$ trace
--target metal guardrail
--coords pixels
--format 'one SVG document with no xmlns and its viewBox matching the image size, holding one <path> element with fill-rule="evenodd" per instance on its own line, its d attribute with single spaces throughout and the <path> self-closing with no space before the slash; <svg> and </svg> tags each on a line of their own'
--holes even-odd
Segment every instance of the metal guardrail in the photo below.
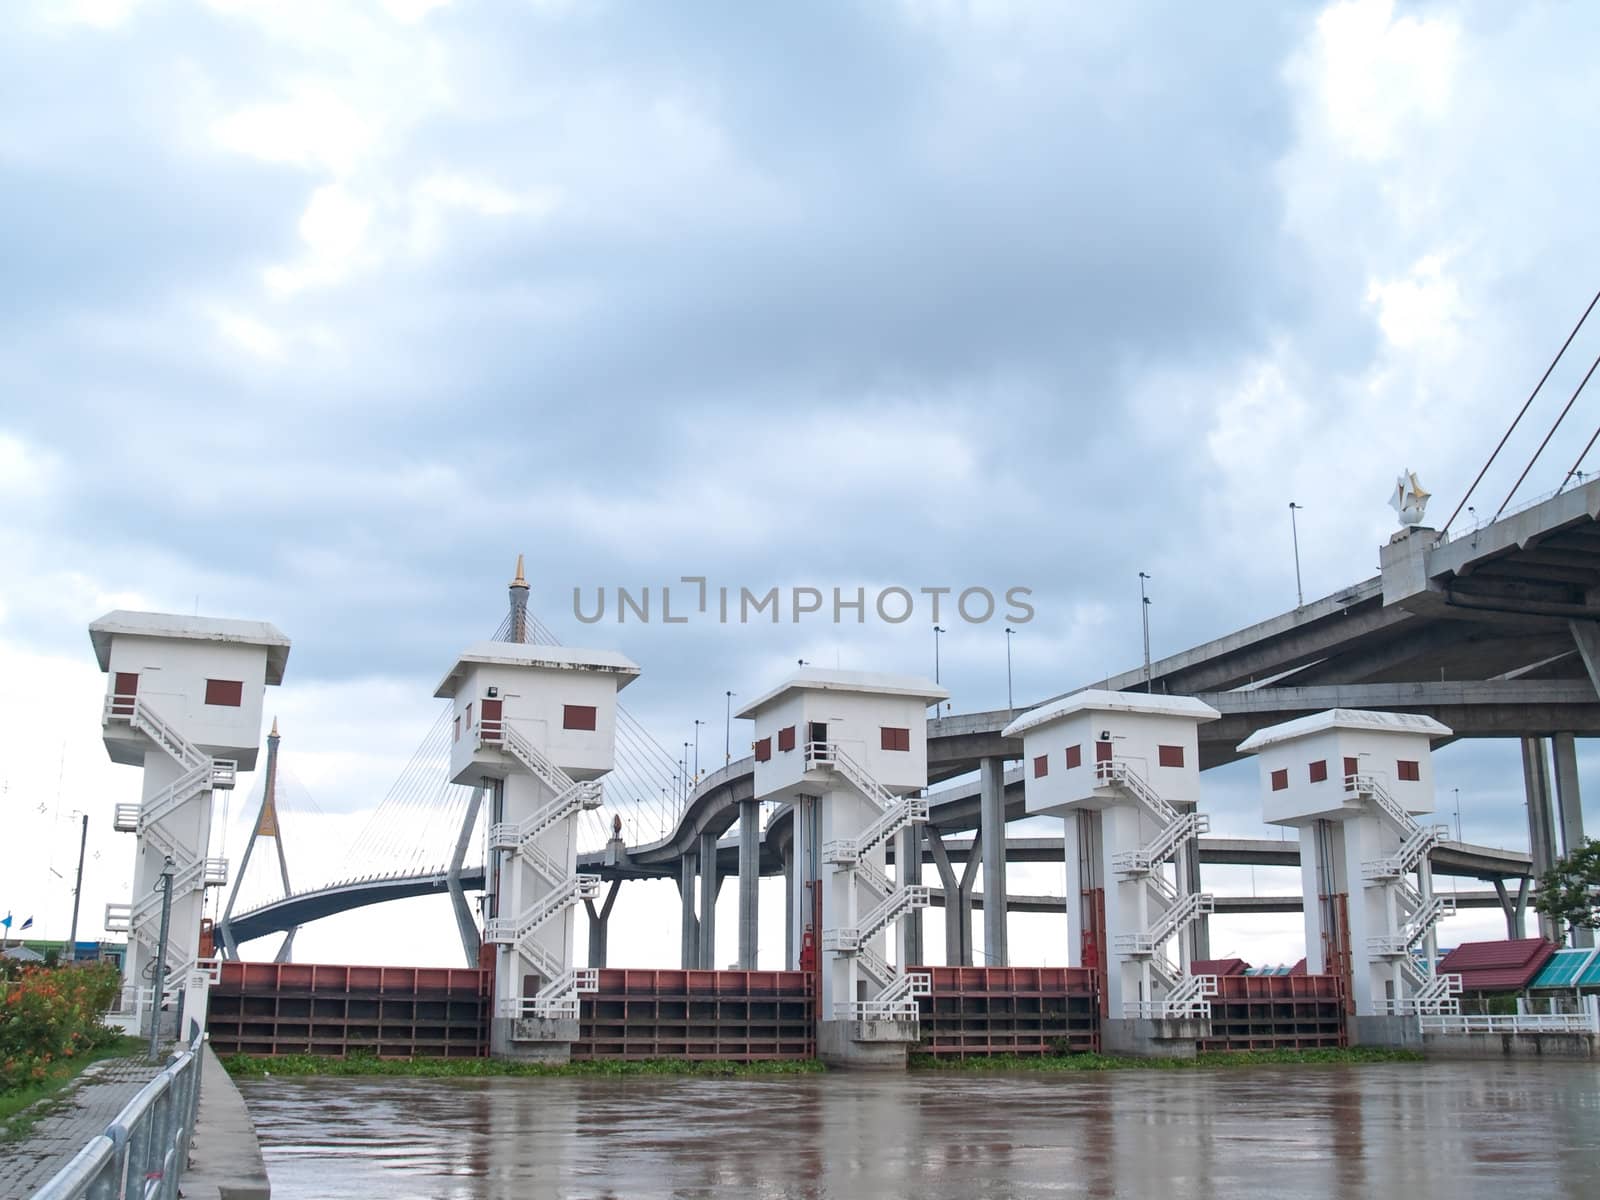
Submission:
<svg viewBox="0 0 1600 1200">
<path fill-rule="evenodd" d="M 177 1200 L 181 1176 L 186 1168 L 198 1110 L 204 1033 L 197 1025 L 191 1042 L 119 1112 L 103 1133 L 95 1137 L 59 1172 L 34 1194 L 33 1200 Z"/>
</svg>

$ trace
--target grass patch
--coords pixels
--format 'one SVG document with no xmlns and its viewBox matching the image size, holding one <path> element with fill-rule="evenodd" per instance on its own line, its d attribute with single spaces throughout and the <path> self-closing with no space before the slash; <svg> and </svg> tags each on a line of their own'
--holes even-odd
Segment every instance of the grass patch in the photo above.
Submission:
<svg viewBox="0 0 1600 1200">
<path fill-rule="evenodd" d="M 55 1097 L 75 1081 L 90 1064 L 110 1059 L 142 1055 L 147 1045 L 142 1038 L 124 1036 L 72 1059 L 58 1060 L 43 1080 L 0 1094 L 0 1142 L 16 1141 L 28 1134 L 36 1122 L 55 1110 L 60 1103 Z"/>
<path fill-rule="evenodd" d="M 556 1064 L 513 1062 L 484 1058 L 458 1059 L 425 1058 L 391 1059 L 359 1054 L 344 1058 L 309 1055 L 290 1055 L 273 1058 L 260 1058 L 240 1054 L 221 1059 L 225 1068 L 234 1078 L 258 1078 L 268 1076 L 384 1076 L 438 1078 L 476 1078 L 530 1076 L 581 1077 L 670 1076 L 727 1077 L 787 1075 L 823 1072 L 827 1069 L 816 1060 L 785 1060 L 748 1063 L 662 1059 L 637 1061 L 605 1060 Z"/>
<path fill-rule="evenodd" d="M 1238 1068 L 1271 1065 L 1348 1065 L 1422 1061 L 1423 1056 L 1415 1051 L 1356 1047 L 1319 1049 L 1201 1053 L 1192 1059 L 1129 1058 L 1090 1053 L 1032 1057 L 1005 1055 L 960 1060 L 938 1059 L 926 1054 L 911 1053 L 909 1066 L 918 1070 L 981 1071 L 1097 1071 L 1127 1069 L 1161 1069 Z"/>
</svg>

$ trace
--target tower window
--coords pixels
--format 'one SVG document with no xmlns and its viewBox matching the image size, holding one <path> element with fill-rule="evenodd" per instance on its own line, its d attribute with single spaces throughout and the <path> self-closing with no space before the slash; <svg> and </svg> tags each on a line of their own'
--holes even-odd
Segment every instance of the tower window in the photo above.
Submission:
<svg viewBox="0 0 1600 1200">
<path fill-rule="evenodd" d="M 1066 747 L 1065 754 L 1065 764 L 1068 769 L 1072 769 L 1081 766 L 1082 761 L 1081 746 L 1079 743 Z"/>
<path fill-rule="evenodd" d="M 772 741 L 770 737 L 758 740 L 753 745 L 754 758 L 756 762 L 768 762 L 772 757 Z"/>
<path fill-rule="evenodd" d="M 796 727 L 792 725 L 779 730 L 777 736 L 777 748 L 780 753 L 795 750 L 796 740 Z"/>
<path fill-rule="evenodd" d="M 242 681 L 206 679 L 205 704 L 215 706 L 241 707 L 242 702 Z"/>
<path fill-rule="evenodd" d="M 1288 773 L 1287 769 L 1278 769 L 1272 771 L 1270 775 L 1270 782 L 1271 790 L 1276 791 L 1288 789 Z"/>
<path fill-rule="evenodd" d="M 1401 781 L 1415 782 L 1420 781 L 1420 766 L 1417 760 L 1398 760 L 1397 765 L 1397 779 Z"/>
<path fill-rule="evenodd" d="M 1048 755 L 1039 755 L 1034 758 L 1033 765 L 1035 778 L 1040 778 L 1048 775 Z"/>
<path fill-rule="evenodd" d="M 887 751 L 910 752 L 910 728 L 890 727 L 880 727 L 880 749 Z"/>
<path fill-rule="evenodd" d="M 1184 750 L 1183 746 L 1167 745 L 1159 745 L 1158 750 L 1158 765 L 1162 767 L 1171 767 L 1180 768 L 1184 766 Z"/>
<path fill-rule="evenodd" d="M 574 705 L 563 705 L 563 729 L 570 730 L 592 731 L 596 730 L 597 710 L 595 706 Z"/>
<path fill-rule="evenodd" d="M 1316 783 L 1326 781 L 1328 777 L 1327 760 L 1318 760 L 1310 763 L 1308 769 L 1309 782 Z"/>
</svg>

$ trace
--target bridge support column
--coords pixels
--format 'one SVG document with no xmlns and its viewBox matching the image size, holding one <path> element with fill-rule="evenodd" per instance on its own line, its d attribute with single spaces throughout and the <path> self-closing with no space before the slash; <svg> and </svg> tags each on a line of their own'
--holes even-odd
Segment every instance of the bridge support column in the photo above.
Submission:
<svg viewBox="0 0 1600 1200">
<path fill-rule="evenodd" d="M 1557 802 L 1559 809 L 1559 823 L 1563 853 L 1570 855 L 1584 843 L 1584 833 L 1575 739 L 1573 733 L 1558 733 L 1552 737 Z M 1568 944 L 1574 947 L 1592 947 L 1594 943 L 1594 930 L 1575 926 L 1568 931 Z"/>
<path fill-rule="evenodd" d="M 447 873 L 447 886 L 467 966 L 474 969 L 480 965 L 481 941 L 478 928 L 461 882 L 462 867 L 481 805 L 485 786 L 481 784 L 472 790 Z"/>
<path fill-rule="evenodd" d="M 972 894 L 983 855 L 982 839 L 974 839 L 971 853 L 959 879 L 955 873 L 941 834 L 934 826 L 927 826 L 928 844 L 945 893 L 946 965 L 973 965 L 972 930 Z"/>
<path fill-rule="evenodd" d="M 922 878 L 922 846 L 923 826 L 917 822 L 896 835 L 894 848 L 897 880 L 903 885 L 920 885 Z M 897 945 L 898 962 L 900 966 L 920 965 L 924 962 L 922 917 L 919 909 L 901 919 Z"/>
<path fill-rule="evenodd" d="M 715 907 L 720 882 L 717 858 L 717 838 L 714 833 L 707 832 L 700 834 L 698 855 L 700 868 L 699 887 L 699 929 L 697 965 L 700 969 L 716 969 L 715 928 Z"/>
<path fill-rule="evenodd" d="M 1549 754 L 1545 738 L 1523 737 L 1522 742 L 1523 765 L 1529 824 L 1532 871 L 1535 878 L 1540 877 L 1553 863 L 1557 856 L 1555 827 L 1553 818 Z M 1560 939 L 1561 933 L 1552 919 L 1542 914 L 1538 917 L 1541 935 L 1554 941 Z"/>
<path fill-rule="evenodd" d="M 739 866 L 739 939 L 738 962 L 741 970 L 753 970 L 757 968 L 760 862 L 759 801 L 752 799 L 739 802 L 740 843 Z"/>
<path fill-rule="evenodd" d="M 990 756 L 980 761 L 980 833 L 985 881 L 984 924 L 985 966 L 1008 966 L 1006 850 L 1006 830 L 1004 800 L 1004 759 Z M 968 898 L 963 896 L 964 905 Z"/>
<path fill-rule="evenodd" d="M 681 950 L 681 965 L 685 970 L 698 968 L 699 926 L 695 911 L 697 856 L 694 850 L 685 850 L 680 861 L 679 889 L 682 911 Z"/>
<path fill-rule="evenodd" d="M 584 901 L 589 923 L 588 928 L 588 952 L 587 965 L 592 968 L 603 968 L 607 966 L 607 947 L 609 918 L 621 885 L 621 879 L 612 881 L 602 905 L 598 909 L 591 898 Z"/>
<path fill-rule="evenodd" d="M 1530 880 L 1524 876 L 1519 882 L 1518 892 L 1515 902 L 1511 900 L 1504 880 L 1499 877 L 1492 881 L 1501 905 L 1506 920 L 1508 939 L 1515 940 L 1525 937 L 1525 916 Z"/>
</svg>

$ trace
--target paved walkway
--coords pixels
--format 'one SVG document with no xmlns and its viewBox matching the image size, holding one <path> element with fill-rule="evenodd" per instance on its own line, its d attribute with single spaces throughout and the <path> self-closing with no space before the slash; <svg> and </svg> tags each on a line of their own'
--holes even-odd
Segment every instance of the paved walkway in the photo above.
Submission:
<svg viewBox="0 0 1600 1200">
<path fill-rule="evenodd" d="M 58 1094 L 40 1102 L 51 1111 L 35 1123 L 26 1137 L 14 1142 L 0 1141 L 0 1200 L 25 1200 L 59 1171 L 90 1139 L 101 1133 L 138 1091 L 164 1067 L 165 1061 L 153 1064 L 140 1057 L 108 1059 L 92 1065 Z"/>
</svg>

